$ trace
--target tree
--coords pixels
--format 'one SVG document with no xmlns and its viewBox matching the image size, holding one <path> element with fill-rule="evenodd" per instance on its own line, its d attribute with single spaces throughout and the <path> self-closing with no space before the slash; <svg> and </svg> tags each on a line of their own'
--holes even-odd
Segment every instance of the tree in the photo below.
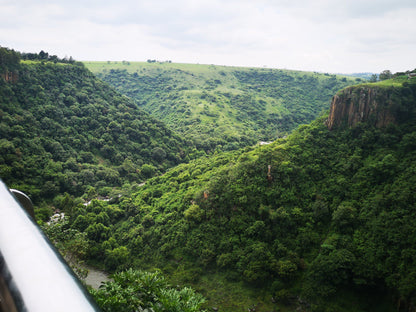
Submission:
<svg viewBox="0 0 416 312">
<path fill-rule="evenodd" d="M 104 262 L 107 270 L 115 270 L 118 266 L 122 265 L 126 265 L 129 261 L 130 253 L 126 246 L 121 246 L 116 248 L 112 250 L 106 250 L 106 258 Z"/>
<path fill-rule="evenodd" d="M 16 52 L 14 50 L 10 50 L 6 48 L 0 47 L 0 71 L 10 70 L 14 70 L 18 68 L 20 60 L 20 55 Z"/>
<path fill-rule="evenodd" d="M 196 204 L 192 204 L 188 209 L 184 211 L 184 215 L 187 220 L 191 220 L 197 222 L 197 223 L 201 221 L 203 219 L 204 215 L 204 211 Z"/>
<path fill-rule="evenodd" d="M 312 292 L 307 291 L 309 297 L 312 294 L 324 296 L 328 296 L 334 293 L 340 285 L 347 285 L 351 278 L 353 267 L 354 269 L 355 257 L 350 251 L 343 249 L 336 249 L 327 254 L 319 254 L 312 263 L 307 277 L 307 281 Z"/>
<path fill-rule="evenodd" d="M 153 273 L 130 269 L 113 275 L 113 281 L 105 282 L 97 291 L 91 290 L 96 301 L 104 312 L 111 312 L 116 311 L 120 312 L 143 311 L 170 312 L 194 312 L 201 311 L 201 306 L 205 301 L 203 296 L 186 287 L 180 290 L 170 287 L 164 277 L 159 272 Z"/>
<path fill-rule="evenodd" d="M 98 242 L 103 241 L 107 238 L 110 231 L 110 229 L 102 224 L 100 223 L 96 223 L 89 225 L 85 231 L 86 234 L 89 239 Z"/>
<path fill-rule="evenodd" d="M 381 72 L 379 76 L 379 78 L 381 81 L 384 80 L 391 79 L 393 75 L 392 74 L 390 70 L 385 70 Z"/>
<path fill-rule="evenodd" d="M 369 80 L 369 82 L 373 83 L 377 82 L 378 78 L 378 75 L 376 74 L 372 74 Z"/>
<path fill-rule="evenodd" d="M 155 147 L 152 151 L 152 158 L 157 161 L 159 162 L 163 161 L 166 157 L 166 153 L 164 149 L 160 147 Z"/>
<path fill-rule="evenodd" d="M 86 234 L 69 227 L 69 219 L 63 214 L 51 219 L 48 223 L 41 223 L 41 227 L 43 231 L 59 251 L 60 253 L 66 260 L 80 279 L 87 277 L 87 271 L 82 267 L 83 261 L 87 255 L 89 244 Z"/>
<path fill-rule="evenodd" d="M 39 58 L 43 60 L 47 60 L 49 55 L 48 54 L 48 53 L 43 51 L 42 49 L 39 53 Z"/>
<path fill-rule="evenodd" d="M 145 176 L 143 177 L 149 178 L 154 175 L 156 168 L 154 166 L 147 164 L 143 164 L 141 168 L 141 173 Z"/>
</svg>

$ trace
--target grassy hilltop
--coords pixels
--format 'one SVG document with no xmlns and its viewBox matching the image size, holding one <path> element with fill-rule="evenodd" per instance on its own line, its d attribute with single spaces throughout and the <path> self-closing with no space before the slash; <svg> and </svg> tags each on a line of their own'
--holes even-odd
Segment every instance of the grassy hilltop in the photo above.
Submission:
<svg viewBox="0 0 416 312">
<path fill-rule="evenodd" d="M 374 94 L 368 104 L 376 109 L 370 111 L 367 121 L 355 123 L 350 127 L 342 123 L 332 129 L 328 129 L 326 115 L 295 131 L 286 138 L 265 146 L 249 147 L 239 151 L 218 154 L 175 167 L 164 175 L 149 181 L 130 198 L 123 201 L 120 206 L 128 215 L 113 228 L 111 236 L 131 252 L 131 265 L 139 267 L 160 267 L 175 283 L 192 285 L 209 299 L 206 307 L 219 306 L 224 311 L 245 311 L 254 304 L 259 312 L 277 309 L 284 311 L 393 311 L 398 305 L 402 311 L 410 311 L 415 301 L 414 213 L 415 209 L 415 111 L 416 87 L 414 79 L 408 80 L 406 76 L 398 76 L 392 80 L 352 87 L 353 94 Z M 380 127 L 373 120 L 386 110 L 392 115 L 391 122 Z M 339 105 L 359 106 L 346 97 Z M 363 98 L 351 96 L 353 101 Z"/>
<path fill-rule="evenodd" d="M 362 81 L 332 75 L 278 70 L 164 63 L 86 63 L 103 81 L 78 62 L 57 59 L 44 53 L 25 55 L 0 47 L 0 177 L 11 187 L 23 190 L 33 198 L 39 222 L 61 251 L 109 272 L 127 271 L 114 276 L 114 281 L 94 293 L 103 311 L 124 311 L 141 310 L 194 312 L 216 310 L 230 312 L 254 311 L 363 312 L 413 311 L 416 304 L 416 174 L 416 79 L 403 74 L 394 75 L 392 80 L 351 86 L 337 92 L 344 85 L 351 85 Z M 56 207 L 65 213 L 67 219 L 49 224 L 44 223 Z M 259 140 L 269 140 L 287 134 L 267 145 L 253 145 Z M 314 117 L 330 107 L 329 113 Z M 112 85 L 130 97 L 120 95 Z M 308 125 L 296 126 L 311 120 Z"/>
<path fill-rule="evenodd" d="M 39 59 L 31 60 L 21 60 L 18 53 L 0 48 L 2 55 L 0 66 L 0 157 L 0 176 L 8 185 L 26 192 L 37 203 L 57 197 L 65 192 L 74 196 L 80 196 L 88 192 L 92 194 L 109 195 L 113 187 L 120 187 L 124 184 L 136 184 L 189 159 L 196 150 L 182 138 L 175 134 L 162 123 L 137 107 L 135 103 L 119 93 L 97 78 L 80 63 L 72 64 Z M 14 79 L 5 80 L 6 75 Z"/>
<path fill-rule="evenodd" d="M 197 146 L 211 152 L 216 149 L 231 150 L 264 141 L 269 141 L 284 136 L 300 124 L 308 123 L 329 107 L 330 99 L 335 92 L 346 86 L 354 84 L 363 80 L 333 75 L 295 71 L 259 68 L 249 68 L 208 65 L 180 64 L 165 62 L 138 63 L 134 62 L 84 62 L 86 66 L 100 78 L 112 85 L 120 92 L 130 97 L 142 108 L 158 119 L 163 121 L 172 129 L 183 136 L 194 141 Z"/>
</svg>

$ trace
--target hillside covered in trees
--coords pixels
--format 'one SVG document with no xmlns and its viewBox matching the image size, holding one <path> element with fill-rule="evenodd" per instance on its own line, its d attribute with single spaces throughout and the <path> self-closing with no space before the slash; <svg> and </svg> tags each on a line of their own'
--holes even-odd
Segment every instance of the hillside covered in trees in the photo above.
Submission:
<svg viewBox="0 0 416 312">
<path fill-rule="evenodd" d="M 309 123 L 323 111 L 327 110 L 332 95 L 343 87 L 358 83 L 362 79 L 327 74 L 260 68 L 244 68 L 208 65 L 177 64 L 168 62 L 151 62 L 145 63 L 123 62 L 87 62 L 84 64 L 99 77 L 113 86 L 120 92 L 130 97 L 142 108 L 158 119 L 163 121 L 173 130 L 194 141 L 196 146 L 210 153 L 217 148 L 221 150 L 232 150 L 265 141 L 270 141 L 282 137 L 301 124 Z"/>
<path fill-rule="evenodd" d="M 74 196 L 80 196 L 88 192 L 93 196 L 99 195 L 108 196 L 113 187 L 139 183 L 180 163 L 188 160 L 196 150 L 185 140 L 176 135 L 162 123 L 153 118 L 137 107 L 135 103 L 115 91 L 105 83 L 99 80 L 79 62 L 60 60 L 45 53 L 22 55 L 12 50 L 0 48 L 0 68 L 1 72 L 0 85 L 0 176 L 9 186 L 24 191 L 37 203 L 64 193 Z"/>
<path fill-rule="evenodd" d="M 287 85 L 273 85 L 276 77 L 291 76 L 284 71 L 225 68 L 217 66 L 193 67 L 211 75 L 186 72 L 189 80 L 161 74 L 164 66 L 176 74 L 186 69 L 172 64 L 147 64 L 132 71 L 114 69 L 102 74 L 131 83 L 132 98 L 139 89 L 131 77 L 152 81 L 141 84 L 142 98 L 128 99 L 97 78 L 79 62 L 57 58 L 46 53 L 24 54 L 0 48 L 0 176 L 9 186 L 26 192 L 34 200 L 41 227 L 61 251 L 114 274 L 114 279 L 92 293 L 104 311 L 210 311 L 357 311 L 414 311 L 416 304 L 416 205 L 416 78 L 402 74 L 378 83 L 352 86 L 338 91 L 338 77 L 297 72 L 293 80 L 310 80 L 297 90 Z M 331 109 L 307 125 L 301 126 L 285 137 L 266 145 L 250 145 L 260 139 L 266 140 L 282 135 L 326 108 Z M 44 208 L 60 208 L 67 217 L 56 223 L 46 224 L 48 214 Z M 320 90 L 323 96 L 334 97 L 320 108 L 318 94 L 302 93 L 332 81 L 333 85 Z M 187 119 L 175 114 L 181 104 L 187 116 L 200 116 L 199 128 L 186 127 Z M 169 123 L 181 137 L 154 118 L 161 109 L 157 104 L 165 105 Z M 291 93 L 301 95 L 296 103 L 276 112 L 273 103 L 288 103 Z M 151 117 L 139 108 L 147 103 L 155 115 Z M 266 95 L 266 90 L 286 94 L 282 98 Z M 216 117 L 202 114 L 205 104 Z M 184 102 L 180 104 L 167 99 L 176 95 Z M 223 120 L 212 131 L 212 120 Z M 266 119 L 269 112 L 275 112 L 277 119 Z M 357 81 L 340 78 L 341 83 L 350 84 Z M 220 119 L 228 111 L 233 120 Z M 216 136 L 222 128 L 225 136 L 221 139 Z M 255 105 L 265 105 L 267 114 Z M 302 107 L 306 102 L 314 113 Z M 256 88 L 258 94 L 244 93 Z M 285 126 L 272 130 L 274 124 Z"/>
<path fill-rule="evenodd" d="M 333 101 L 332 105 L 342 106 L 338 122 L 329 127 L 331 118 L 327 115 L 299 128 L 286 138 L 267 145 L 204 157 L 171 169 L 164 175 L 150 180 L 117 206 L 125 214 L 117 219 L 102 218 L 102 214 L 113 211 L 114 206 L 97 200 L 85 208 L 80 208 L 72 217 L 72 226 L 83 232 L 89 225 L 102 223 L 108 231 L 103 235 L 90 237 L 93 246 L 89 255 L 98 261 L 103 259 L 108 271 L 126 267 L 149 268 L 159 267 L 173 281 L 191 285 L 207 297 L 208 306 L 218 306 L 224 311 L 243 311 L 255 306 L 257 311 L 269 311 L 273 309 L 317 311 L 414 311 L 416 296 L 415 202 L 416 137 L 416 81 L 400 75 L 392 80 L 349 88 L 337 94 L 343 101 Z M 360 121 L 349 124 L 349 106 L 356 107 L 354 100 L 364 98 L 360 94 L 375 94 L 366 101 L 371 112 Z M 389 124 L 378 123 L 386 114 L 391 116 Z"/>
</svg>

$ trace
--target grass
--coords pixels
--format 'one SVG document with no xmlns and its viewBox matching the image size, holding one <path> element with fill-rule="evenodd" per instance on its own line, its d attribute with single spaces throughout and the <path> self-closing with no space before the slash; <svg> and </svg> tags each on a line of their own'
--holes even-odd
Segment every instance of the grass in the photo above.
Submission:
<svg viewBox="0 0 416 312">
<path fill-rule="evenodd" d="M 204 274 L 197 282 L 190 283 L 191 287 L 203 295 L 207 300 L 203 307 L 208 311 L 212 311 L 212 307 L 217 307 L 223 312 L 244 312 L 248 311 L 248 308 L 255 306 L 258 312 L 267 311 L 273 311 L 279 308 L 278 304 L 273 303 L 270 294 L 268 294 L 263 287 L 262 289 L 248 286 L 242 282 L 236 282 L 228 281 L 222 274 L 216 273 Z M 180 280 L 171 279 L 171 282 L 181 284 Z"/>
<path fill-rule="evenodd" d="M 59 62 L 56 63 L 52 61 L 40 60 L 21 60 L 20 63 L 23 64 L 27 65 L 40 64 L 47 64 L 52 65 L 50 64 L 57 66 L 72 66 L 72 64 Z"/>
<path fill-rule="evenodd" d="M 263 68 L 258 68 L 244 67 L 201 64 L 179 63 L 157 62 L 153 63 L 145 62 L 112 61 L 111 61 L 83 61 L 84 65 L 91 71 L 95 73 L 103 72 L 103 70 L 126 70 L 130 73 L 139 72 L 143 70 L 151 70 L 155 71 L 160 70 L 179 70 L 188 71 L 197 74 L 205 74 L 210 73 L 212 77 L 221 76 L 223 80 L 229 73 L 237 70 L 242 71 L 262 71 L 266 72 L 275 71 L 279 71 L 284 72 L 290 75 L 297 76 L 319 77 L 324 76 L 331 76 L 331 75 L 312 72 L 292 70 L 286 70 Z M 344 77 L 349 80 L 355 80 L 349 76 L 335 75 L 340 78 Z"/>
<path fill-rule="evenodd" d="M 227 150 L 254 144 L 259 141 L 270 141 L 285 135 L 300 124 L 308 123 L 322 111 L 328 109 L 332 95 L 340 88 L 358 83 L 355 78 L 307 72 L 273 69 L 161 62 L 84 62 L 84 65 L 100 78 L 111 84 L 120 92 L 133 98 L 141 108 L 167 124 L 171 129 L 193 141 L 208 152 L 219 148 Z"/>
<path fill-rule="evenodd" d="M 158 62 L 154 63 L 144 62 L 132 62 L 120 61 L 122 62 L 114 61 L 108 62 L 102 61 L 86 61 L 83 62 L 86 67 L 94 73 L 101 72 L 106 69 L 108 70 L 112 69 L 117 70 L 126 70 L 130 73 L 139 72 L 143 70 L 176 70 L 189 71 L 196 74 L 200 74 L 213 73 L 218 72 L 216 73 L 221 76 L 220 71 L 226 72 L 226 71 L 238 69 L 245 69 L 243 68 L 225 66 L 211 65 L 196 64 L 178 63 Z"/>
<path fill-rule="evenodd" d="M 375 86 L 384 88 L 395 87 L 402 87 L 404 83 L 409 81 L 407 75 L 403 75 L 401 76 L 395 77 L 391 79 L 384 80 L 373 83 L 367 83 L 359 85 L 360 86 Z M 414 79 L 416 80 L 415 78 L 412 79 Z"/>
</svg>

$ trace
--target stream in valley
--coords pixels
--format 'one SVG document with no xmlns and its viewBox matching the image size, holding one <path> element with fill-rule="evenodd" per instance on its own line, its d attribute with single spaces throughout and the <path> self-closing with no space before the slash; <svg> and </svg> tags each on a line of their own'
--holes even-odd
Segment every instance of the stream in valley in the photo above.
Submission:
<svg viewBox="0 0 416 312">
<path fill-rule="evenodd" d="M 86 269 L 88 269 L 88 275 L 84 280 L 86 284 L 94 288 L 94 289 L 98 289 L 102 282 L 105 282 L 110 280 L 110 279 L 107 273 L 89 266 L 85 266 Z"/>
</svg>

